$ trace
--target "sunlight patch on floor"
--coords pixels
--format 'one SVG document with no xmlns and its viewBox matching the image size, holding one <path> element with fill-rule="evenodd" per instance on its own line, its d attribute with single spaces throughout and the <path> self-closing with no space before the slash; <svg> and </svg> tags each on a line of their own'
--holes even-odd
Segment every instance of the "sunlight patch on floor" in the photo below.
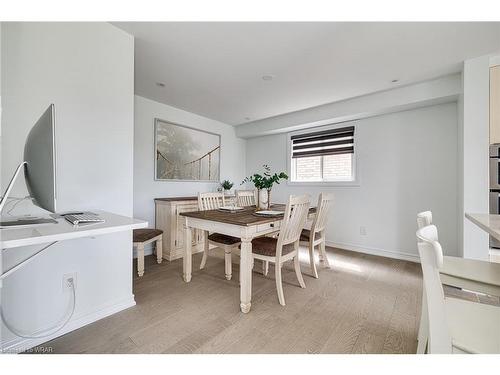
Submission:
<svg viewBox="0 0 500 375">
<path fill-rule="evenodd" d="M 363 269 L 358 265 L 354 263 L 345 261 L 338 260 L 338 258 L 334 256 L 328 256 L 328 252 L 327 254 L 328 260 L 331 268 L 338 268 L 342 270 L 354 272 L 359 273 L 364 273 Z M 309 264 L 309 251 L 302 247 L 300 252 L 299 250 L 299 259 L 301 263 L 305 264 Z M 322 267 L 322 262 L 319 261 L 319 256 L 316 250 L 314 256 L 316 264 L 316 267 Z"/>
</svg>

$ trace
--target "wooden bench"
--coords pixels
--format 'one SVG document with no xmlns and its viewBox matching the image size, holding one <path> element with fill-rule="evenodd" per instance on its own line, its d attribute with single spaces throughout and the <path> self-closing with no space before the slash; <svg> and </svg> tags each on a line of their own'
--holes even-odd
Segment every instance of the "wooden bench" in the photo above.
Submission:
<svg viewBox="0 0 500 375">
<path fill-rule="evenodd" d="M 133 230 L 133 247 L 137 249 L 137 263 L 138 275 L 139 277 L 143 276 L 144 272 L 144 246 L 150 243 L 156 242 L 155 250 L 156 249 L 157 262 L 160 263 L 162 262 L 162 238 L 163 230 L 146 228 L 144 229 L 137 229 Z"/>
</svg>

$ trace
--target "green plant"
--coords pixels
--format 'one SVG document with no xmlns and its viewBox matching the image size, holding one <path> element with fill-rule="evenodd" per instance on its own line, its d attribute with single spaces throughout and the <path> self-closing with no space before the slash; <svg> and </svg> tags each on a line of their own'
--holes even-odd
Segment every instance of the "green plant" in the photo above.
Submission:
<svg viewBox="0 0 500 375">
<path fill-rule="evenodd" d="M 274 183 L 279 184 L 281 180 L 288 180 L 288 175 L 284 172 L 277 173 L 271 174 L 271 168 L 267 165 L 263 165 L 264 169 L 263 175 L 259 174 L 254 174 L 245 178 L 241 184 L 248 182 L 252 182 L 257 189 L 265 189 L 269 191 L 271 190 Z"/>
<path fill-rule="evenodd" d="M 221 185 L 224 190 L 229 190 L 234 186 L 234 182 L 233 184 L 232 182 L 228 180 L 225 180 L 221 182 Z"/>
</svg>

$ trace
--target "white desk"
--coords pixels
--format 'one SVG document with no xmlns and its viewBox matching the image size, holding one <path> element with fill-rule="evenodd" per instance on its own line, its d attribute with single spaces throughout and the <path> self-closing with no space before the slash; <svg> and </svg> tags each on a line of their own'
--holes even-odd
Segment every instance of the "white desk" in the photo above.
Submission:
<svg viewBox="0 0 500 375">
<path fill-rule="evenodd" d="M 37 252 L 17 265 L 2 273 L 2 253 L 0 253 L 0 289 L 2 286 L 2 279 L 34 259 L 48 248 L 52 244 L 61 241 L 87 237 L 91 237 L 147 227 L 147 222 L 103 211 L 93 211 L 106 221 L 102 223 L 83 224 L 74 226 L 63 218 L 57 219 L 57 223 L 39 224 L 32 226 L 0 229 L 0 248 L 1 250 L 33 245 L 49 244 Z"/>
<path fill-rule="evenodd" d="M 63 218 L 57 219 L 58 224 L 39 224 L 34 226 L 0 229 L 0 248 L 4 249 L 55 242 L 86 237 L 90 237 L 124 231 L 148 227 L 148 222 L 103 211 L 94 211 L 93 211 L 105 220 L 103 223 L 87 224 L 82 224 L 78 226 L 74 226 Z"/>
<path fill-rule="evenodd" d="M 0 229 L 0 293 L 3 282 L 3 278 L 16 271 L 45 252 L 51 244 L 61 241 L 108 234 L 147 227 L 148 222 L 103 211 L 93 211 L 105 220 L 103 223 L 83 224 L 78 226 L 74 226 L 63 218 L 57 219 L 57 223 L 41 224 L 27 227 L 7 228 Z M 2 256 L 3 250 L 32 245 L 41 245 L 46 244 L 46 246 L 17 265 L 2 274 Z M 129 248 L 132 249 L 132 241 Z M 1 292 L 0 294 L 0 306 L 1 304 Z M 0 348 L 0 353 L 2 352 L 2 348 Z"/>
</svg>

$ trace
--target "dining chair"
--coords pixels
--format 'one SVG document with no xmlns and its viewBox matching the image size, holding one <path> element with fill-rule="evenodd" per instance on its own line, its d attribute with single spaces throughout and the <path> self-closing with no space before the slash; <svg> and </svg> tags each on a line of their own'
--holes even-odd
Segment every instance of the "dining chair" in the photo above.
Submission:
<svg viewBox="0 0 500 375">
<path fill-rule="evenodd" d="M 316 214 L 310 230 L 306 229 L 303 229 L 300 237 L 300 242 L 307 242 L 309 251 L 310 265 L 312 273 L 315 278 L 318 278 L 314 255 L 314 250 L 317 245 L 319 249 L 320 261 L 328 268 L 330 267 L 325 248 L 326 239 L 325 230 L 326 224 L 333 204 L 334 194 L 322 193 L 319 196 L 316 210 Z"/>
<path fill-rule="evenodd" d="M 417 340 L 418 343 L 417 348 L 417 354 L 424 354 L 426 350 L 428 341 L 428 331 L 427 308 L 427 299 L 425 293 L 425 288 L 422 288 L 422 296 L 421 313 L 418 333 Z M 432 211 L 424 211 L 417 214 L 417 225 L 418 229 L 428 226 L 432 224 Z"/>
<path fill-rule="evenodd" d="M 204 248 L 202 260 L 200 266 L 200 270 L 205 267 L 208 256 L 209 249 L 211 244 L 224 250 L 225 266 L 225 276 L 227 280 L 231 280 L 232 276 L 232 263 L 231 254 L 232 250 L 237 249 L 241 241 L 238 238 L 218 233 L 209 234 L 205 230 L 204 235 Z M 198 193 L 198 205 L 200 211 L 213 210 L 225 205 L 225 198 L 224 193 L 207 192 L 207 193 Z"/>
<path fill-rule="evenodd" d="M 419 229 L 432 224 L 432 212 L 430 211 L 424 211 L 417 214 L 417 225 Z"/>
<path fill-rule="evenodd" d="M 255 206 L 256 204 L 256 191 L 254 190 L 238 190 L 237 189 L 236 194 L 237 205 L 241 207 Z"/>
<path fill-rule="evenodd" d="M 299 283 L 302 289 L 306 287 L 301 273 L 299 259 L 299 243 L 301 232 L 307 218 L 310 204 L 309 195 L 301 196 L 290 196 L 285 210 L 283 219 L 280 226 L 279 234 L 277 238 L 269 237 L 259 237 L 252 240 L 252 253 L 253 259 L 257 259 L 265 262 L 271 262 L 275 264 L 275 279 L 279 303 L 284 306 L 285 301 L 282 284 L 281 270 L 283 263 L 293 259 L 295 272 Z"/>
<path fill-rule="evenodd" d="M 439 271 L 443 264 L 443 255 L 442 248 L 437 239 L 437 228 L 433 225 L 428 225 L 418 230 L 416 234 L 418 240 L 417 244 L 420 257 L 427 302 L 427 314 L 429 325 L 428 354 L 438 353 L 442 354 L 461 353 L 500 353 L 500 307 L 483 304 L 452 298 L 445 298 Z"/>
</svg>

